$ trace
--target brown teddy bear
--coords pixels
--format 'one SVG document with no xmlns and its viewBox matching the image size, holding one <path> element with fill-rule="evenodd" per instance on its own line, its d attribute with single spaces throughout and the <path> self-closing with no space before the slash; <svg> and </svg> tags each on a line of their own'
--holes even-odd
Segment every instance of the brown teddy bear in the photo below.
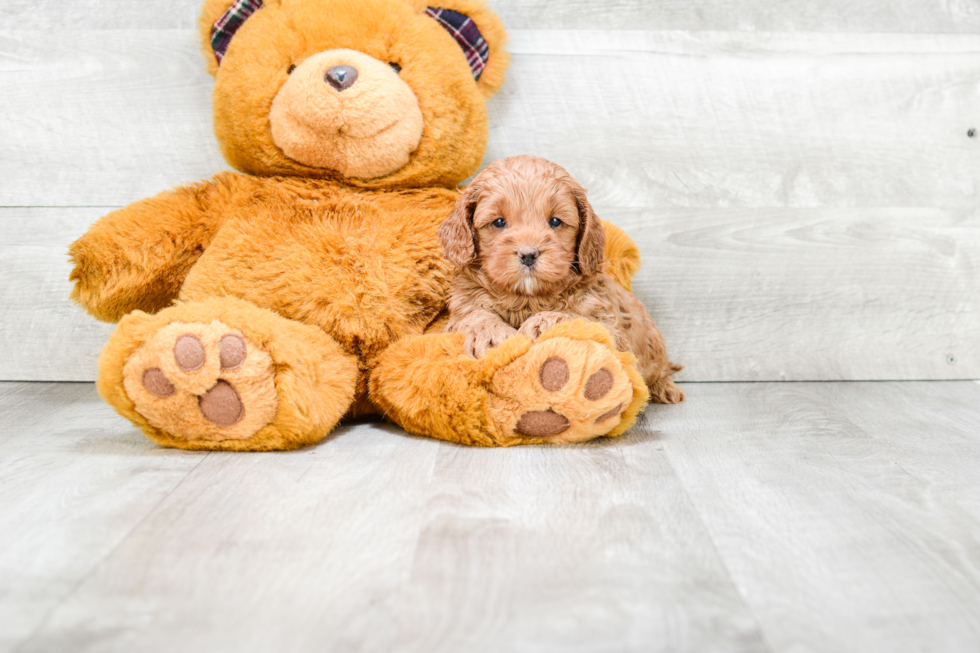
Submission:
<svg viewBox="0 0 980 653">
<path fill-rule="evenodd" d="M 461 335 L 440 334 L 452 266 L 443 258 L 435 231 L 453 208 L 456 185 L 479 169 L 487 138 L 486 100 L 501 86 L 508 59 L 502 48 L 506 35 L 498 17 L 479 1 L 439 0 L 437 8 L 419 0 L 206 0 L 200 20 L 208 66 L 216 81 L 213 96 L 215 131 L 225 157 L 237 170 L 145 199 L 105 216 L 71 246 L 73 298 L 99 319 L 120 322 L 100 358 L 98 388 L 104 399 L 159 444 L 190 449 L 265 450 L 294 448 L 319 441 L 344 417 L 380 413 L 411 432 L 468 444 L 493 445 L 577 441 L 625 432 L 648 399 L 631 354 L 617 352 L 602 326 L 577 322 L 560 325 L 533 342 L 518 335 L 478 360 L 464 355 Z M 608 271 L 626 285 L 639 263 L 634 244 L 609 224 Z"/>
</svg>

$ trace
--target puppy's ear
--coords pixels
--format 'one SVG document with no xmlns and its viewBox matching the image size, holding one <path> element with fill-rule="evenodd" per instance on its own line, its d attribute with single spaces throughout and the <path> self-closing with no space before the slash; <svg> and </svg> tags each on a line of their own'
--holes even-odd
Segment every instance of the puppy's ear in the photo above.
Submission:
<svg viewBox="0 0 980 653">
<path fill-rule="evenodd" d="M 452 213 L 440 226 L 437 234 L 446 258 L 458 266 L 464 267 L 472 263 L 476 257 L 476 234 L 473 224 L 473 212 L 477 203 L 477 196 L 480 189 L 472 182 L 457 199 Z"/>
<path fill-rule="evenodd" d="M 585 189 L 573 179 L 569 177 L 567 181 L 574 195 L 577 204 L 579 215 L 579 226 L 577 246 L 577 265 L 580 272 L 583 276 L 591 276 L 597 274 L 601 271 L 604 258 L 605 238 L 605 233 L 600 220 L 594 213 L 590 203 L 588 202 Z"/>
</svg>

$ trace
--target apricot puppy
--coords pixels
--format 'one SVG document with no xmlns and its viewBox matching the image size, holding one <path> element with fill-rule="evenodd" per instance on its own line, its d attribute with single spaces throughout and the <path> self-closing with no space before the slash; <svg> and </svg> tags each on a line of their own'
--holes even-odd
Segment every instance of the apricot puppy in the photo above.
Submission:
<svg viewBox="0 0 980 653">
<path fill-rule="evenodd" d="M 447 258 L 457 266 L 449 297 L 450 319 L 445 331 L 466 334 L 465 350 L 476 358 L 518 332 L 533 340 L 559 322 L 581 317 L 606 326 L 620 350 L 632 352 L 638 359 L 638 368 L 650 390 L 652 401 L 677 404 L 685 395 L 669 376 L 682 368 L 669 361 L 662 335 L 638 299 L 602 271 L 605 234 L 587 199 L 585 190 L 561 166 L 537 157 L 526 155 L 496 161 L 476 177 L 457 200 L 453 213 L 441 224 L 438 235 Z"/>
</svg>

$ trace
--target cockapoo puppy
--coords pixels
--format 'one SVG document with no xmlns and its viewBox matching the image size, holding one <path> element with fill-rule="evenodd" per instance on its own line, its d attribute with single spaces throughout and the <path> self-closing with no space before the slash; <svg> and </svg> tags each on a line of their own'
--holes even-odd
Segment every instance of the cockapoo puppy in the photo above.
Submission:
<svg viewBox="0 0 980 653">
<path fill-rule="evenodd" d="M 637 298 L 602 271 L 605 234 L 586 197 L 585 190 L 561 166 L 534 156 L 519 156 L 496 161 L 474 179 L 458 199 L 453 214 L 441 225 L 438 234 L 447 258 L 458 266 L 449 297 L 450 320 L 445 331 L 465 333 L 465 351 L 476 358 L 518 332 L 533 340 L 561 321 L 582 318 L 603 324 L 613 337 L 619 349 L 636 355 L 639 371 L 650 389 L 652 401 L 677 404 L 685 395 L 669 376 L 682 368 L 669 362 L 662 334 Z"/>
</svg>

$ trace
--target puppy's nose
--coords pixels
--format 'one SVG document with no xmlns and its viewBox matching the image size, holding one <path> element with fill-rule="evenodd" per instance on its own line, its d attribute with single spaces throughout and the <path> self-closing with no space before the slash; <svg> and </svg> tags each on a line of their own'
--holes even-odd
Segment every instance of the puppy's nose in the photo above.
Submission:
<svg viewBox="0 0 980 653">
<path fill-rule="evenodd" d="M 539 249 L 528 247 L 518 249 L 517 255 L 521 260 L 522 264 L 528 267 L 532 267 L 535 263 L 540 253 Z"/>
<path fill-rule="evenodd" d="M 324 76 L 325 81 L 331 85 L 336 91 L 343 91 L 352 86 L 356 81 L 358 77 L 358 73 L 357 69 L 349 65 L 337 65 L 327 70 Z"/>
</svg>

